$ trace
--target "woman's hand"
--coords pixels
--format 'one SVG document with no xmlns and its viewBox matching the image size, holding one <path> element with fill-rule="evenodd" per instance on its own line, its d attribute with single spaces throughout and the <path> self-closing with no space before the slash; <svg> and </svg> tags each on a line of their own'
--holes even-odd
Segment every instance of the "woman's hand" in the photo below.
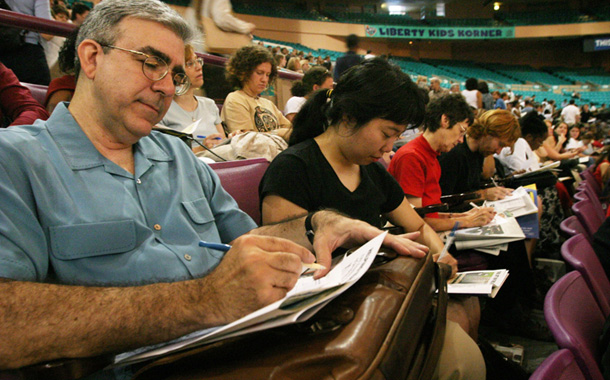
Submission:
<svg viewBox="0 0 610 380">
<path fill-rule="evenodd" d="M 494 208 L 490 207 L 483 207 L 479 208 L 474 208 L 463 214 L 463 216 L 460 220 L 462 227 L 468 228 L 473 227 L 479 227 L 487 224 L 491 222 L 496 214 Z"/>
</svg>

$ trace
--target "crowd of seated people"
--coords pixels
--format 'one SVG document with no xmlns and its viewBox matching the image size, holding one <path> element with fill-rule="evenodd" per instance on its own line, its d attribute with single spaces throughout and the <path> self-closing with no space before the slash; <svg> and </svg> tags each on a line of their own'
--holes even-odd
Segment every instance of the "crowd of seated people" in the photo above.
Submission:
<svg viewBox="0 0 610 380">
<path fill-rule="evenodd" d="M 534 170 L 545 160 L 559 160 L 571 165 L 570 159 L 595 153 L 602 129 L 588 123 L 593 115 L 583 108 L 573 122 L 550 102 L 540 103 L 495 91 L 491 94 L 474 78 L 469 79 L 462 94 L 433 87 L 430 101 L 399 68 L 380 58 L 370 59 L 350 70 L 333 86 L 331 70 L 323 60 L 288 52 L 273 54 L 274 49 L 256 45 L 243 47 L 233 54 L 226 66 L 227 78 L 236 90 L 227 96 L 220 113 L 212 100 L 194 94 L 203 83 L 202 61 L 187 43 L 183 51 L 165 46 L 159 48 L 171 50 L 169 66 L 175 67 L 175 61 L 182 61 L 189 84 L 184 92 L 163 97 L 164 106 L 154 122 L 180 130 L 200 120 L 192 135 L 209 148 L 246 131 L 278 134 L 288 141 L 290 147 L 273 160 L 260 185 L 261 210 L 264 226 L 259 233 L 285 236 L 273 229 L 273 225 L 322 209 L 337 210 L 353 219 L 358 231 L 381 228 L 388 222 L 404 229 L 405 234 L 388 242 L 402 247 L 403 252 L 417 257 L 441 252 L 443 245 L 436 232 L 449 230 L 459 221 L 462 228 L 486 225 L 494 217 L 493 209 L 483 207 L 419 217 L 413 208 L 439 203 L 441 195 L 475 191 L 480 199 L 495 200 L 510 194 L 512 189 L 501 186 L 482 188 L 482 178 L 489 158 L 495 154 L 510 173 Z M 450 302 L 445 347 L 438 364 L 436 378 L 485 378 L 485 364 L 477 345 L 479 320 L 507 333 L 548 340 L 548 330 L 529 317 L 533 309 L 540 308 L 541 292 L 534 277 L 532 251 L 522 242 L 511 243 L 508 251 L 489 261 L 490 268 L 509 268 L 511 274 L 499 297 L 486 303 L 481 312 L 477 298 L 454 299 Z M 68 74 L 50 83 L 47 104 L 48 112 L 66 117 L 68 107 L 78 121 L 92 98 L 95 105 L 105 104 L 89 86 L 76 89 L 74 69 L 90 84 L 91 61 L 78 60 L 79 67 L 74 67 L 75 35 L 67 39 L 58 60 L 69 62 L 61 70 Z M 233 262 L 243 259 L 253 247 L 269 250 L 268 242 L 240 240 L 240 235 L 255 227 L 236 207 L 218 185 L 219 191 L 211 195 L 231 210 L 227 211 L 210 206 L 214 212 L 231 214 L 228 221 L 217 220 L 220 229 L 228 229 L 233 217 L 241 220 L 246 227 L 219 238 L 224 242 L 233 242 L 241 252 L 226 255 Z M 283 114 L 275 103 L 260 96 L 281 69 L 292 60 L 304 74 Z M 560 241 L 557 225 L 564 215 L 558 208 L 557 191 L 554 183 L 548 187 L 539 187 L 541 198 L 541 238 L 537 244 L 555 250 L 556 245 L 546 243 L 553 239 Z M 173 151 L 202 177 L 219 185 L 207 169 L 171 141 L 154 134 L 150 138 L 142 136 L 125 145 L 132 149 L 135 144 L 147 144 L 150 139 Z M 420 126 L 423 133 L 396 152 L 387 170 L 374 161 L 390 152 L 409 126 Z M 140 167 L 134 157 L 116 157 L 94 139 L 95 152 L 133 175 Z M 88 48 L 96 48 L 105 56 L 121 56 L 122 61 L 136 62 L 116 49 L 138 54 L 137 46 L 103 45 L 92 38 Z M 5 109 L 6 102 L 0 91 L 2 114 L 8 116 L 14 125 L 32 124 L 34 120 L 49 118 L 43 108 L 29 120 Z M 608 163 L 606 150 L 595 160 L 589 160 L 601 184 L 608 183 Z M 162 337 L 152 334 L 136 344 L 160 341 L 180 335 L 185 329 L 172 328 L 172 333 Z M 456 268 L 460 259 L 458 251 L 451 249 L 452 254 L 442 259 Z M 299 248 L 289 245 L 289 251 L 305 260 L 311 259 Z M 14 280 L 31 279 L 7 271 L 0 275 Z M 119 344 L 123 348 L 133 344 L 133 336 L 126 336 Z M 246 312 L 241 310 L 225 317 L 225 323 Z M 106 125 L 102 131 L 124 137 Z M 331 257 L 317 257 L 319 262 L 329 265 Z M 331 220 L 343 220 L 343 216 L 329 212 Z M 133 75 L 147 76 L 145 69 L 138 68 Z M 328 221 L 329 234 L 340 234 Z M 556 118 L 545 119 L 547 106 Z M 54 355 L 46 354 L 33 360 L 53 359 Z M 86 349 L 86 354 L 99 353 L 100 348 Z M 295 238 L 296 243 L 312 249 L 308 243 Z M 68 105 L 75 92 L 83 94 Z M 79 198 L 78 190 L 65 191 Z M 250 280 L 234 278 L 240 285 Z M 226 275 L 226 266 L 217 266 Z M 117 94 L 108 88 L 107 96 Z M 111 103 L 108 112 L 116 111 Z"/>
</svg>

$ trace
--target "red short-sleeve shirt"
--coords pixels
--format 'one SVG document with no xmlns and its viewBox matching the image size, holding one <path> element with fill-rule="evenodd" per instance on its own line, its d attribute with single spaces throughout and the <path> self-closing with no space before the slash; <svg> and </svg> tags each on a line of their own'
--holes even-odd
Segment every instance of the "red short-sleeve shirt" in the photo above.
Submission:
<svg viewBox="0 0 610 380">
<path fill-rule="evenodd" d="M 439 153 L 435 151 L 424 137 L 421 135 L 399 149 L 392 159 L 388 169 L 390 173 L 400 184 L 405 194 L 421 198 L 423 207 L 434 204 L 440 203 L 440 198 L 442 194 L 439 182 L 441 174 L 441 169 L 437 158 Z"/>
</svg>

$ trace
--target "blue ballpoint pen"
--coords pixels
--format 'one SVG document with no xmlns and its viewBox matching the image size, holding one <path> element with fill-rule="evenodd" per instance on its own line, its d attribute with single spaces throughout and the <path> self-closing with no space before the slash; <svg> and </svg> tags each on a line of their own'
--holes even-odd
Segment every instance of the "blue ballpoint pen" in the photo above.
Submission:
<svg viewBox="0 0 610 380">
<path fill-rule="evenodd" d="M 438 260 L 442 259 L 447 253 L 455 238 L 455 234 L 460 224 L 459 222 L 455 222 L 455 223 L 448 237 L 444 247 L 440 255 L 439 256 Z"/>
<path fill-rule="evenodd" d="M 220 243 L 216 243 L 204 241 L 200 241 L 198 244 L 199 246 L 225 252 L 229 251 L 232 248 L 231 245 Z M 326 269 L 323 265 L 315 263 L 302 263 L 303 267 L 310 269 Z"/>
</svg>

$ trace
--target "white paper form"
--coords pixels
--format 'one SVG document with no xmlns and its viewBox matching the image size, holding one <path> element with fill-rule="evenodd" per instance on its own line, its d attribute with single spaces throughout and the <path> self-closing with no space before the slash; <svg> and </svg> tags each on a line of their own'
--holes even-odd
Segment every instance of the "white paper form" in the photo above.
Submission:
<svg viewBox="0 0 610 380">
<path fill-rule="evenodd" d="M 384 232 L 338 262 L 325 277 L 315 280 L 310 276 L 304 276 L 300 278 L 295 286 L 284 298 L 258 310 L 234 322 L 215 329 L 196 332 L 188 334 L 189 338 L 182 337 L 167 343 L 161 347 L 157 345 L 118 355 L 115 359 L 114 367 L 130 364 L 162 356 L 177 351 L 231 337 L 269 328 L 302 321 L 312 316 L 317 310 L 351 286 L 368 270 L 381 246 L 387 232 Z"/>
</svg>

